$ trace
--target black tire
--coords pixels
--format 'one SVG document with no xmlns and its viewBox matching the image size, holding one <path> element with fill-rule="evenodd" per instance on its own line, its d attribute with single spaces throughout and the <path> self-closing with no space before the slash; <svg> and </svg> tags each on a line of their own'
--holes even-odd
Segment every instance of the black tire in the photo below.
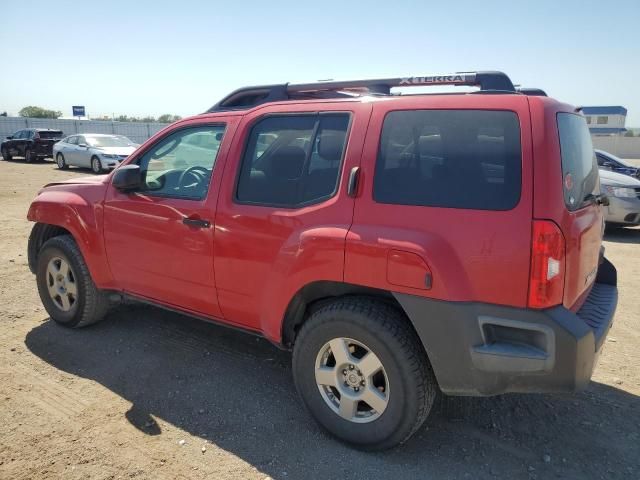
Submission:
<svg viewBox="0 0 640 480">
<path fill-rule="evenodd" d="M 12 160 L 12 157 L 7 148 L 3 147 L 1 151 L 1 153 L 3 160 L 8 161 Z"/>
<path fill-rule="evenodd" d="M 59 169 L 63 170 L 64 169 L 68 169 L 68 165 L 67 165 L 63 155 L 62 153 L 58 153 L 56 156 L 56 163 Z"/>
<path fill-rule="evenodd" d="M 100 159 L 96 156 L 91 157 L 91 167 L 92 171 L 96 174 L 100 174 L 103 170 Z"/>
<path fill-rule="evenodd" d="M 33 154 L 33 153 L 30 148 L 26 148 L 25 150 L 24 157 L 26 162 L 28 163 L 32 163 L 35 157 Z"/>
<path fill-rule="evenodd" d="M 36 273 L 36 280 L 40 297 L 45 309 L 53 320 L 62 325 L 75 328 L 82 327 L 95 323 L 101 320 L 107 312 L 109 304 L 107 294 L 96 287 L 91 278 L 88 268 L 74 239 L 68 235 L 62 235 L 50 239 L 45 242 L 38 254 Z M 48 283 L 50 279 L 47 270 L 50 261 L 55 258 L 64 259 L 69 265 L 73 274 L 77 291 L 77 296 L 73 305 L 69 311 L 65 311 L 59 307 L 49 293 Z"/>
<path fill-rule="evenodd" d="M 393 447 L 404 442 L 419 429 L 429 414 L 438 390 L 437 383 L 426 354 L 417 337 L 404 315 L 394 307 L 382 301 L 365 297 L 343 297 L 321 307 L 313 313 L 303 325 L 294 345 L 293 358 L 293 372 L 295 385 L 306 407 L 321 426 L 341 440 L 365 450 L 381 450 Z M 389 382 L 389 394 L 386 409 L 374 420 L 364 423 L 358 423 L 344 419 L 330 407 L 321 394 L 315 378 L 316 359 L 320 351 L 334 338 L 348 338 L 364 344 L 379 358 Z"/>
</svg>

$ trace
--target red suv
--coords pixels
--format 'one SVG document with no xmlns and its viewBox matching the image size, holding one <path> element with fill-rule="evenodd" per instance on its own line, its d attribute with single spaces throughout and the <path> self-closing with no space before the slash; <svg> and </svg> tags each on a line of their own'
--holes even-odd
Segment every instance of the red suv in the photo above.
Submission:
<svg viewBox="0 0 640 480">
<path fill-rule="evenodd" d="M 516 90 L 507 76 L 499 72 L 477 72 L 441 76 L 262 86 L 237 90 L 203 114 L 172 124 L 146 142 L 110 175 L 53 183 L 40 190 L 27 215 L 35 224 L 29 240 L 29 264 L 36 277 L 41 299 L 52 319 L 68 327 L 81 327 L 102 319 L 109 305 L 127 297 L 260 334 L 284 349 L 293 349 L 293 377 L 302 400 L 321 425 L 340 439 L 367 449 L 389 448 L 408 439 L 426 419 L 438 391 L 451 395 L 493 395 L 508 392 L 560 392 L 577 390 L 587 385 L 617 305 L 616 270 L 602 255 L 603 216 L 597 165 L 585 119 L 575 108 L 544 96 L 540 90 Z M 440 84 L 478 86 L 477 92 L 457 94 L 396 94 L 391 88 Z"/>
</svg>

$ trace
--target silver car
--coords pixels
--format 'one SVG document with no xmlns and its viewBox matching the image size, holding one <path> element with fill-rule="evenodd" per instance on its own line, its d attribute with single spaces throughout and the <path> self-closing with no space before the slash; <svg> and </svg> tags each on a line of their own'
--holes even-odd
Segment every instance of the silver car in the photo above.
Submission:
<svg viewBox="0 0 640 480">
<path fill-rule="evenodd" d="M 66 137 L 53 145 L 53 156 L 59 168 L 64 169 L 69 166 L 86 167 L 91 168 L 94 173 L 100 173 L 114 168 L 134 151 L 138 145 L 126 137 L 121 135 L 95 134 L 79 134 Z"/>
<path fill-rule="evenodd" d="M 599 170 L 601 189 L 602 193 L 608 197 L 609 201 L 609 206 L 605 208 L 605 220 L 609 226 L 635 226 L 640 225 L 640 181 L 630 176 L 614 172 L 604 169 Z"/>
</svg>

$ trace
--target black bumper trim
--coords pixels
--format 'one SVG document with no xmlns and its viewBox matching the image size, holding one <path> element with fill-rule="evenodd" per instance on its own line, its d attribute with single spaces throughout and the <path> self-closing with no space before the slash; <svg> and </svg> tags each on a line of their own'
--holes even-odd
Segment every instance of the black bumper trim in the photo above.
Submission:
<svg viewBox="0 0 640 480">
<path fill-rule="evenodd" d="M 560 305 L 543 311 L 469 302 L 448 302 L 400 293 L 393 293 L 412 323 L 425 348 L 442 392 L 452 395 L 492 395 L 510 392 L 569 392 L 582 389 L 588 384 L 600 349 L 613 320 L 617 303 L 617 292 L 615 267 L 605 259 L 599 269 L 595 284 L 580 310 L 576 314 Z"/>
</svg>

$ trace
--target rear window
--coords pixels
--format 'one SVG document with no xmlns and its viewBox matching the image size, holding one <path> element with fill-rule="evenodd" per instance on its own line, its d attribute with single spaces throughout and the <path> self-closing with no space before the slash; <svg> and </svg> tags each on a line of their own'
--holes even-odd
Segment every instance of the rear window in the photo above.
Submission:
<svg viewBox="0 0 640 480">
<path fill-rule="evenodd" d="M 45 139 L 49 139 L 60 138 L 64 135 L 62 131 L 39 131 L 38 133 L 40 138 Z"/>
<path fill-rule="evenodd" d="M 383 127 L 374 180 L 374 199 L 380 203 L 488 210 L 509 210 L 519 202 L 521 188 L 521 153 L 519 121 L 516 113 L 507 111 L 457 110 L 392 111 L 386 116 Z"/>
<path fill-rule="evenodd" d="M 590 203 L 590 196 L 599 194 L 599 184 L 598 167 L 595 153 L 593 149 L 591 138 L 584 116 L 568 113 L 557 113 L 557 120 L 560 143 L 562 166 L 564 198 L 567 208 L 572 211 L 579 209 Z"/>
</svg>

